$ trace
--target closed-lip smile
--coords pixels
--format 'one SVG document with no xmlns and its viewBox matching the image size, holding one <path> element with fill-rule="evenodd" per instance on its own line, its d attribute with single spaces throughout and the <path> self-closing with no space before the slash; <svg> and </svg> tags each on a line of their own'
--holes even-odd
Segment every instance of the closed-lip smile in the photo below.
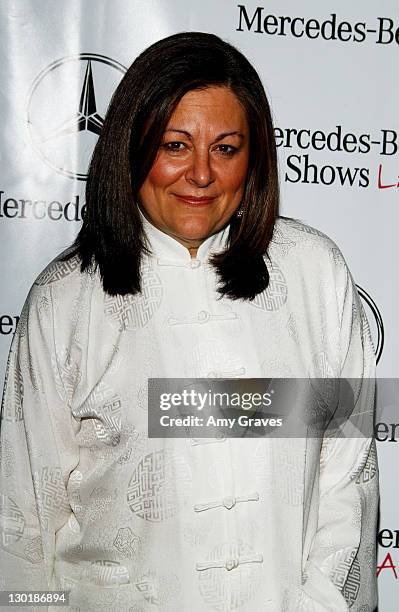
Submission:
<svg viewBox="0 0 399 612">
<path fill-rule="evenodd" d="M 213 201 L 216 197 L 217 196 L 203 196 L 199 197 L 190 195 L 186 195 L 174 194 L 177 198 L 186 202 L 189 203 L 196 205 L 204 204 L 208 204 Z"/>
</svg>

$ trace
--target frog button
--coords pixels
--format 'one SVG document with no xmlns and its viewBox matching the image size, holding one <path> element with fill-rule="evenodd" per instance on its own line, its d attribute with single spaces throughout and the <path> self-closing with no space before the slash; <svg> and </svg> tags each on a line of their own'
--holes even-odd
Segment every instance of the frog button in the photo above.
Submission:
<svg viewBox="0 0 399 612">
<path fill-rule="evenodd" d="M 234 559 L 227 559 L 225 565 L 226 570 L 230 571 L 238 566 L 238 561 Z"/>
<path fill-rule="evenodd" d="M 209 321 L 210 317 L 210 316 L 209 312 L 203 310 L 203 311 L 198 312 L 198 313 L 197 317 L 199 322 L 203 323 Z"/>
<path fill-rule="evenodd" d="M 234 507 L 236 503 L 236 499 L 232 497 L 225 497 L 223 500 L 223 504 L 225 508 L 229 510 Z"/>
</svg>

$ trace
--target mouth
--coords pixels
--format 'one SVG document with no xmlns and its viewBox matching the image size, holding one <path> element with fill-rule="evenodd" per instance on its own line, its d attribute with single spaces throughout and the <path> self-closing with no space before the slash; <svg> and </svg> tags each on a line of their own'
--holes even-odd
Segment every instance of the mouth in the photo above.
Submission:
<svg viewBox="0 0 399 612">
<path fill-rule="evenodd" d="M 208 196 L 198 197 L 189 195 L 185 195 L 173 194 L 177 199 L 190 205 L 195 207 L 204 206 L 211 204 L 216 198 L 216 196 Z"/>
</svg>

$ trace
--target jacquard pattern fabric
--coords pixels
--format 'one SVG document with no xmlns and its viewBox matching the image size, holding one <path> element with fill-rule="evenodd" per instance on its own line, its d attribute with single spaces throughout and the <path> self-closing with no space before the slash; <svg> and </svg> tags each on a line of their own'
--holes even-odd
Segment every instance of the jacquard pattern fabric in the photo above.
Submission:
<svg viewBox="0 0 399 612">
<path fill-rule="evenodd" d="M 378 496 L 378 464 L 373 436 L 374 384 L 374 355 L 368 325 L 353 281 L 338 247 L 327 236 L 297 221 L 278 219 L 269 252 L 270 287 L 252 301 L 219 299 L 216 275 L 208 260 L 211 253 L 224 248 L 228 227 L 204 241 L 193 260 L 187 249 L 142 218 L 152 254 L 144 257 L 142 268 L 143 288 L 141 295 L 110 297 L 104 293 L 98 272 L 81 273 L 78 259 L 52 262 L 38 277 L 26 300 L 9 355 L 1 418 L 0 483 L 0 585 L 1 589 L 70 590 L 70 606 L 46 608 L 74 612 L 189 612 L 215 611 L 260 612 L 372 612 L 376 606 L 375 543 Z M 256 378 L 270 377 L 359 378 L 359 393 L 364 411 L 366 437 L 331 438 L 253 439 L 206 438 L 154 439 L 147 437 L 147 381 L 149 377 Z"/>
</svg>

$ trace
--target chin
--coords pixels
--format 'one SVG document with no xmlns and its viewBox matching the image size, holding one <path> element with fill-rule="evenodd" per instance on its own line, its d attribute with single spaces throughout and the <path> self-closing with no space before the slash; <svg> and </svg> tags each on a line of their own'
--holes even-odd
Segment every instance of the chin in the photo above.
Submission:
<svg viewBox="0 0 399 612">
<path fill-rule="evenodd" d="M 179 224 L 176 228 L 176 235 L 180 236 L 182 239 L 195 240 L 203 240 L 207 238 L 213 231 L 213 225 L 210 221 L 197 219 L 190 219 L 183 223 Z"/>
</svg>

